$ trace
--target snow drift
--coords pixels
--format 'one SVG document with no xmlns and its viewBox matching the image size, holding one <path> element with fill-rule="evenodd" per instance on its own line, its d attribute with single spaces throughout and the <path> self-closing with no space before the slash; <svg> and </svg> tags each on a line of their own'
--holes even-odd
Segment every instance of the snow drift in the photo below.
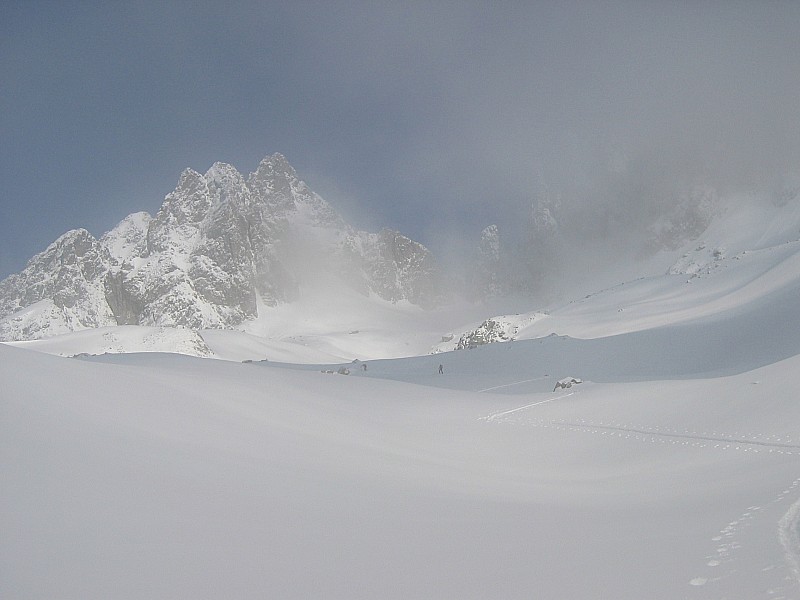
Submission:
<svg viewBox="0 0 800 600">
<path fill-rule="evenodd" d="M 470 598 L 800 598 L 800 437 L 798 430 L 800 243 L 789 226 L 745 232 L 729 224 L 726 240 L 709 238 L 672 256 L 671 268 L 514 321 L 518 329 L 487 328 L 504 334 L 473 349 L 378 361 L 398 323 L 386 319 L 384 328 L 335 329 L 307 312 L 301 335 L 278 331 L 287 320 L 261 321 L 262 331 L 201 333 L 180 342 L 201 343 L 223 361 L 156 352 L 180 340 L 158 343 L 158 329 L 107 330 L 150 352 L 64 358 L 25 348 L 0 343 L 0 597 Z M 430 348 L 455 329 L 429 323 L 401 336 L 401 346 Z M 359 353 L 371 360 L 345 377 L 320 372 L 343 364 L 299 364 Z M 79 341 L 73 333 L 43 351 L 72 355 L 80 346 L 103 350 L 97 337 Z M 583 383 L 554 391 L 555 382 L 570 377 Z M 273 341 L 256 335 L 270 329 Z"/>
</svg>

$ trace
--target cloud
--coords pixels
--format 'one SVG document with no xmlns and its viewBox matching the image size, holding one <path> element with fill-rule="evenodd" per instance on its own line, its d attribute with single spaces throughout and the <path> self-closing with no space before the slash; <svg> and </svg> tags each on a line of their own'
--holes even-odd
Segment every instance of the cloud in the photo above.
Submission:
<svg viewBox="0 0 800 600">
<path fill-rule="evenodd" d="M 176 4 L 141 3 L 111 10 L 84 5 L 78 12 L 33 6 L 14 7 L 2 30 L 2 79 L 9 82 L 0 129 L 8 143 L 0 162 L 10 223 L 31 222 L 31 213 L 50 223 L 14 235 L 14 246 L 0 246 L 5 265 L 21 262 L 53 239 L 52 231 L 82 225 L 99 234 L 130 212 L 156 209 L 185 166 L 204 171 L 217 159 L 246 171 L 271 152 L 282 152 L 322 197 L 341 198 L 345 212 L 369 216 L 370 224 L 392 227 L 435 247 L 439 232 L 452 232 L 451 239 L 467 238 L 494 221 L 513 232 L 542 187 L 558 192 L 574 216 L 624 212 L 626 228 L 642 225 L 681 191 L 699 182 L 727 193 L 778 189 L 800 169 L 800 73 L 796 66 L 800 4 L 732 2 L 676 3 L 605 1 L 520 3 L 450 2 L 300 2 L 289 5 L 241 1 L 221 9 L 218 3 Z"/>
</svg>

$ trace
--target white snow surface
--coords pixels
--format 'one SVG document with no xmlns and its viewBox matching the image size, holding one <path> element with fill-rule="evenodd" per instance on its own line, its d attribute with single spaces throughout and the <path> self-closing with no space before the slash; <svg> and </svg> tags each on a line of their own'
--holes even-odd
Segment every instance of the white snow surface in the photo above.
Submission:
<svg viewBox="0 0 800 600">
<path fill-rule="evenodd" d="M 168 352 L 210 358 L 215 356 L 199 333 L 191 330 L 165 327 L 121 326 L 87 329 L 58 336 L 37 340 L 13 342 L 8 342 L 7 345 L 30 349 L 66 357 L 85 355 L 99 355 L 109 353 L 151 352 Z"/>
<path fill-rule="evenodd" d="M 707 232 L 706 248 L 726 247 L 711 269 L 644 277 L 550 310 L 519 332 L 518 340 L 454 352 L 376 360 L 383 348 L 418 348 L 454 328 L 423 322 L 390 345 L 385 342 L 406 318 L 369 330 L 352 309 L 345 320 L 315 321 L 313 313 L 261 316 L 256 331 L 200 332 L 198 338 L 222 361 L 155 352 L 62 358 L 90 341 L 64 336 L 62 348 L 0 343 L 0 598 L 339 598 L 798 599 L 800 595 L 800 402 L 796 401 L 800 370 L 800 269 L 796 229 L 770 221 L 749 236 Z M 345 356 L 369 361 L 347 364 L 351 375 L 335 375 L 337 364 L 305 364 Z M 583 384 L 553 391 L 554 383 L 569 375 Z M 711 256 L 697 244 L 675 255 Z M 108 329 L 133 340 L 141 328 Z M 371 314 L 399 314 L 375 302 Z"/>
<path fill-rule="evenodd" d="M 435 342 L 441 338 L 440 330 L 462 324 L 466 315 L 473 315 L 482 309 L 474 306 L 449 307 L 438 310 L 424 310 L 406 301 L 392 303 L 374 295 L 364 296 L 343 285 L 325 281 L 321 291 L 305 289 L 298 300 L 272 307 L 259 304 L 259 317 L 241 325 L 239 330 L 203 330 L 196 332 L 178 328 L 133 326 L 90 329 L 74 332 L 67 332 L 47 338 L 6 344 L 64 356 L 83 354 L 150 352 L 170 352 L 238 361 L 249 360 L 265 360 L 297 363 L 346 362 L 356 359 L 363 360 L 412 356 L 428 353 Z M 184 343 L 187 338 L 200 336 L 202 348 L 198 351 L 195 344 Z M 153 330 L 162 332 L 158 346 L 150 342 Z M 114 334 L 114 344 L 107 344 L 109 334 Z"/>
<path fill-rule="evenodd" d="M 145 236 L 149 224 L 152 219 L 148 212 L 138 212 L 125 217 L 118 225 L 101 237 L 100 241 L 114 259 L 121 263 L 132 260 L 137 253 L 138 248 Z"/>
</svg>

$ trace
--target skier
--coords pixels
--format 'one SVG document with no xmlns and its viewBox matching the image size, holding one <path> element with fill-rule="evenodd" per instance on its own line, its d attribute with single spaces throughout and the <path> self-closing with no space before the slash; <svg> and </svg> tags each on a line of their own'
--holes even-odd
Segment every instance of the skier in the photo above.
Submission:
<svg viewBox="0 0 800 600">
<path fill-rule="evenodd" d="M 443 374 L 443 365 L 441 364 L 439 364 L 438 371 L 439 374 Z"/>
<path fill-rule="evenodd" d="M 363 371 L 367 372 L 367 363 L 363 363 L 362 365 Z"/>
</svg>

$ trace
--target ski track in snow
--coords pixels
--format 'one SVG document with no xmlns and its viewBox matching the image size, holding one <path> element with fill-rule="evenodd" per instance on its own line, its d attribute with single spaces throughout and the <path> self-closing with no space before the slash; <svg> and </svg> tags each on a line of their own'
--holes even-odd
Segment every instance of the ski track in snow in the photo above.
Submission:
<svg viewBox="0 0 800 600">
<path fill-rule="evenodd" d="M 500 385 L 484 389 L 478 390 L 478 393 L 481 393 L 514 386 L 541 380 L 548 378 L 548 376 L 541 377 L 505 384 Z"/>
<path fill-rule="evenodd" d="M 797 496 L 800 485 L 800 479 L 796 479 L 765 506 L 750 506 L 740 516 L 726 524 L 711 540 L 716 545 L 713 552 L 705 557 L 705 565 L 706 571 L 690 580 L 689 585 L 699 587 L 709 585 L 704 591 L 708 593 L 715 593 L 715 597 L 728 597 L 716 595 L 722 591 L 715 590 L 715 584 L 731 577 L 753 581 L 758 581 L 763 588 L 761 597 L 773 600 L 790 600 L 800 598 L 800 512 L 800 499 L 796 499 L 778 522 L 777 537 L 783 551 L 783 564 L 771 564 L 765 559 L 761 566 L 752 567 L 748 570 L 742 570 L 736 560 L 746 543 L 742 538 L 744 533 L 753 525 L 753 521 L 759 517 L 770 519 L 767 515 L 781 509 L 780 505 L 785 503 L 789 496 Z M 737 587 L 734 582 L 729 588 Z"/>
<path fill-rule="evenodd" d="M 488 422 L 504 422 L 544 428 L 551 428 L 577 432 L 596 433 L 613 437 L 663 443 L 680 444 L 703 448 L 710 447 L 721 449 L 758 453 L 763 452 L 791 455 L 800 455 L 800 443 L 791 437 L 771 434 L 756 433 L 701 431 L 635 424 L 613 421 L 607 422 L 603 421 L 597 422 L 581 419 L 570 420 L 564 419 L 541 419 L 529 418 L 524 420 L 504 418 L 513 414 L 562 399 L 577 393 L 574 391 L 551 398 L 504 411 L 496 412 L 480 418 Z"/>
<path fill-rule="evenodd" d="M 800 591 L 800 498 L 792 504 L 779 523 L 779 539 L 784 550 L 784 554 L 785 560 L 789 567 L 794 580 L 793 585 L 796 591 Z M 791 487 L 794 488 L 800 484 L 800 480 L 796 480 Z M 783 495 L 788 494 L 788 490 L 784 490 Z"/>
<path fill-rule="evenodd" d="M 610 438 L 631 439 L 643 442 L 679 445 L 717 450 L 800 456 L 800 444 L 790 436 L 758 433 L 703 431 L 605 421 L 594 422 L 582 419 L 545 419 L 509 417 L 514 414 L 570 396 L 577 392 L 570 393 L 485 416 L 479 420 L 602 435 Z M 751 505 L 739 516 L 725 525 L 711 540 L 716 544 L 713 553 L 704 557 L 706 571 L 690 579 L 688 585 L 711 593 L 715 584 L 738 572 L 733 564 L 742 545 L 738 538 L 742 532 L 751 526 L 754 519 L 764 513 L 764 508 L 773 508 L 785 502 L 790 495 L 797 497 L 777 524 L 777 538 L 783 551 L 784 565 L 765 564 L 758 575 L 769 578 L 771 584 L 763 591 L 764 597 L 773 600 L 788 600 L 800 598 L 800 488 L 799 477 L 764 507 Z"/>
<path fill-rule="evenodd" d="M 759 434 L 752 434 L 748 437 L 742 437 L 736 432 L 730 434 L 711 432 L 698 432 L 687 429 L 682 431 L 666 428 L 584 422 L 574 422 L 563 420 L 544 421 L 538 426 L 547 427 L 559 427 L 573 431 L 584 429 L 598 430 L 602 433 L 609 432 L 619 432 L 641 436 L 654 436 L 668 438 L 677 438 L 677 440 L 693 440 L 686 444 L 696 447 L 708 447 L 708 445 L 700 442 L 718 442 L 712 447 L 728 450 L 735 444 L 734 449 L 757 453 L 761 450 L 750 446 L 756 446 L 770 448 L 769 452 L 777 452 L 781 454 L 800 455 L 800 444 L 793 444 L 788 436 L 770 436 Z M 788 441 L 780 442 L 781 438 Z M 632 437 L 627 434 L 626 438 Z"/>
<path fill-rule="evenodd" d="M 494 413 L 481 418 L 480 420 L 493 421 L 499 418 L 540 405 L 548 403 L 573 395 L 574 391 L 566 394 L 555 397 L 545 400 L 533 403 L 520 407 L 505 411 Z M 498 388 L 489 388 L 493 390 Z"/>
</svg>

